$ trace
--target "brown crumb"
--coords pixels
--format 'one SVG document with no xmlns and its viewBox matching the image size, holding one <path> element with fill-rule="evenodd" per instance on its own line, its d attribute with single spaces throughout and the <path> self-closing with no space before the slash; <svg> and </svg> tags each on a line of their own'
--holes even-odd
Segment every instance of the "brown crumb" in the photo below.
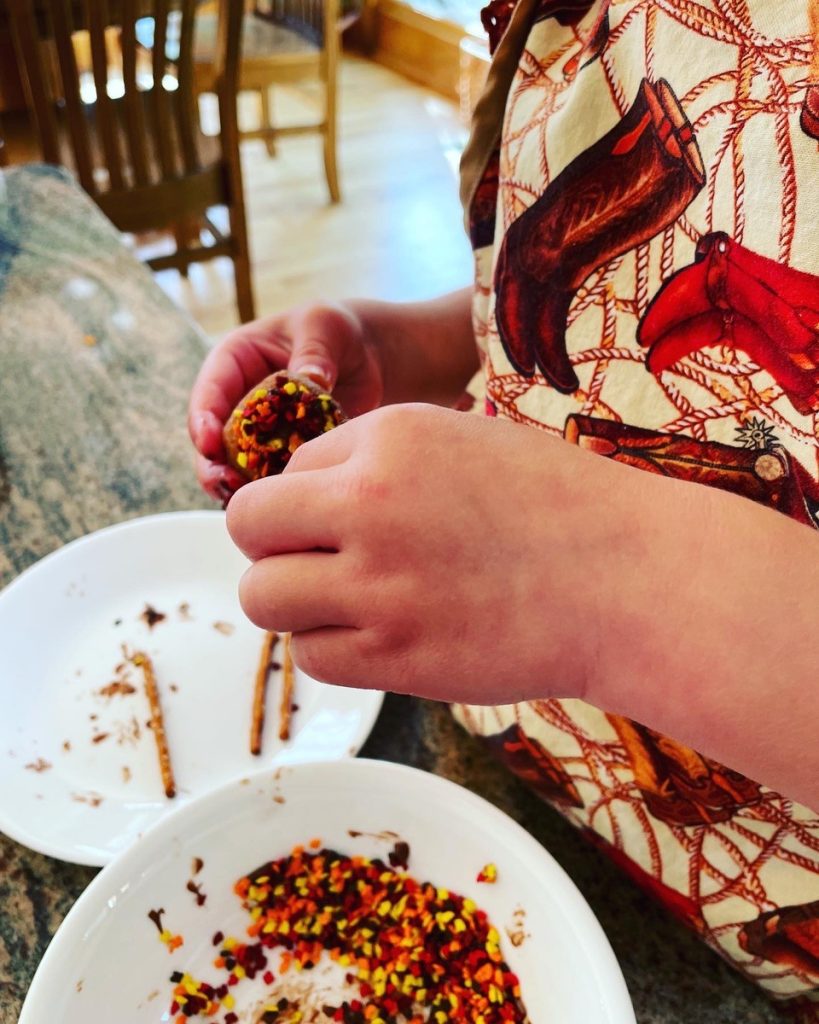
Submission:
<svg viewBox="0 0 819 1024">
<path fill-rule="evenodd" d="M 40 756 L 36 760 L 25 765 L 25 769 L 40 773 L 46 771 L 52 768 L 52 764 Z"/>
<path fill-rule="evenodd" d="M 102 733 L 98 733 L 92 737 L 92 743 L 97 744 L 101 743 L 109 737 L 111 733 L 106 732 Z"/>
<path fill-rule="evenodd" d="M 163 932 L 164 928 L 162 917 L 165 912 L 165 908 L 151 909 L 147 915 L 154 924 L 160 934 Z"/>
<path fill-rule="evenodd" d="M 114 680 L 104 687 L 97 691 L 100 696 L 109 698 L 118 695 L 129 695 L 137 692 L 134 686 L 124 680 Z"/>
<path fill-rule="evenodd" d="M 286 799 L 282 796 L 278 794 L 273 796 L 273 801 L 279 804 L 286 804 Z"/>
<path fill-rule="evenodd" d="M 176 683 L 172 683 L 170 684 L 169 685 L 169 690 L 174 693 L 178 692 L 179 688 Z"/>
<path fill-rule="evenodd" d="M 193 858 L 192 863 L 192 874 L 196 875 L 201 871 L 204 866 L 204 860 L 198 856 Z"/>
<path fill-rule="evenodd" d="M 525 910 L 522 906 L 518 906 L 513 913 L 513 922 L 512 926 L 505 929 L 510 941 L 515 948 L 521 946 L 528 936 L 524 928 L 526 914 Z"/>
<path fill-rule="evenodd" d="M 190 604 L 187 602 L 183 602 L 179 604 L 179 605 L 177 610 L 180 618 L 186 621 L 190 621 L 192 618 L 190 611 Z"/>
<path fill-rule="evenodd" d="M 97 339 L 94 335 L 90 334 L 84 334 L 82 341 L 83 345 L 87 347 L 93 347 L 97 345 Z"/>
<path fill-rule="evenodd" d="M 126 783 L 130 782 L 132 775 L 130 767 L 124 766 L 121 768 L 123 781 Z"/>
<path fill-rule="evenodd" d="M 233 624 L 219 620 L 213 623 L 213 628 L 218 632 L 226 636 L 230 635 L 235 631 L 235 627 Z"/>
<path fill-rule="evenodd" d="M 83 988 L 84 981 L 83 979 L 79 979 L 76 983 L 76 984 L 75 988 L 78 993 L 82 992 Z"/>
<path fill-rule="evenodd" d="M 62 747 L 63 751 L 68 752 L 71 750 L 71 744 L 69 740 L 65 740 L 67 741 L 63 741 Z"/>
<path fill-rule="evenodd" d="M 391 866 L 403 869 L 407 869 L 409 863 L 410 847 L 406 841 L 402 840 L 398 840 L 388 854 L 388 859 Z"/>
<path fill-rule="evenodd" d="M 144 611 L 140 614 L 140 619 L 151 629 L 157 624 L 166 619 L 166 614 L 158 611 L 149 604 L 146 603 Z"/>
<path fill-rule="evenodd" d="M 186 885 L 187 890 L 195 896 L 197 906 L 203 906 L 205 903 L 207 898 L 206 894 L 202 892 L 201 884 L 197 883 L 189 879 Z"/>
<path fill-rule="evenodd" d="M 101 795 L 91 791 L 85 794 L 79 793 L 72 793 L 72 799 L 76 802 L 87 804 L 92 807 L 97 807 L 102 803 L 104 799 Z"/>
</svg>

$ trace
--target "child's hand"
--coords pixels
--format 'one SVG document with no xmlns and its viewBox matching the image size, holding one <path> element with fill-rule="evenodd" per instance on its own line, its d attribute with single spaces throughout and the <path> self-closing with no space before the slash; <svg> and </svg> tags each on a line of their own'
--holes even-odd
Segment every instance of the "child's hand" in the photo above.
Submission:
<svg viewBox="0 0 819 1024">
<path fill-rule="evenodd" d="M 309 675 L 331 682 L 414 692 L 443 699 L 505 704 L 528 696 L 581 695 L 596 666 L 601 605 L 614 598 L 609 580 L 639 589 L 638 571 L 624 581 L 623 561 L 631 547 L 624 526 L 640 517 L 641 504 L 621 482 L 648 476 L 588 454 L 529 427 L 421 405 L 381 408 L 300 447 L 282 476 L 251 483 L 235 495 L 228 509 L 228 527 L 235 542 L 255 562 L 241 582 L 241 601 L 248 616 L 262 628 L 294 632 L 294 658 Z"/>
<path fill-rule="evenodd" d="M 270 373 L 286 367 L 334 390 L 335 396 L 348 415 L 353 416 L 379 405 L 383 388 L 379 363 L 360 320 L 349 308 L 339 305 L 311 305 L 255 321 L 232 332 L 209 354 L 202 367 L 191 395 L 188 420 L 189 432 L 198 453 L 197 474 L 202 487 L 214 498 L 225 500 L 246 480 L 226 464 L 222 436 L 223 426 L 235 406 L 249 389 Z"/>
</svg>

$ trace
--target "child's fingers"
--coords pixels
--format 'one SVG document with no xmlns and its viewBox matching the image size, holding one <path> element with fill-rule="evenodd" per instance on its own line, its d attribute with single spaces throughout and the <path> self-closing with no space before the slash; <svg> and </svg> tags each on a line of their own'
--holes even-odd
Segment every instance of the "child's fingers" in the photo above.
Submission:
<svg viewBox="0 0 819 1024">
<path fill-rule="evenodd" d="M 336 384 L 345 355 L 356 341 L 361 328 L 351 314 L 336 307 L 318 306 L 309 306 L 291 312 L 290 325 L 292 336 L 292 348 L 288 364 L 291 372 L 309 377 L 321 386 L 331 390 Z"/>
<path fill-rule="evenodd" d="M 341 545 L 343 516 L 340 507 L 332 470 L 318 470 L 314 472 L 296 473 L 262 479 L 246 485 L 233 496 L 228 507 L 227 526 L 234 543 L 253 561 L 277 554 L 318 549 L 337 550 Z"/>
<path fill-rule="evenodd" d="M 245 572 L 239 590 L 241 603 L 246 615 L 261 628 L 278 632 L 298 632 L 330 626 L 356 627 L 356 612 L 348 590 L 343 584 L 343 572 L 341 566 L 344 556 L 333 552 L 301 552 L 278 555 L 258 561 Z"/>
<path fill-rule="evenodd" d="M 219 462 L 212 461 L 200 454 L 196 458 L 196 475 L 201 486 L 208 495 L 218 501 L 226 503 L 238 489 L 246 483 L 245 479 L 232 468 Z"/>
<path fill-rule="evenodd" d="M 273 317 L 247 324 L 232 332 L 210 352 L 203 363 L 191 392 L 189 404 L 189 432 L 196 445 L 196 431 L 201 428 L 201 414 L 210 414 L 223 425 L 237 403 L 250 388 L 272 372 L 286 365 L 291 345 L 281 317 Z"/>
<path fill-rule="evenodd" d="M 211 410 L 201 410 L 189 415 L 189 433 L 196 449 L 207 459 L 216 460 L 224 457 L 225 452 L 222 433 L 223 424 Z"/>
</svg>

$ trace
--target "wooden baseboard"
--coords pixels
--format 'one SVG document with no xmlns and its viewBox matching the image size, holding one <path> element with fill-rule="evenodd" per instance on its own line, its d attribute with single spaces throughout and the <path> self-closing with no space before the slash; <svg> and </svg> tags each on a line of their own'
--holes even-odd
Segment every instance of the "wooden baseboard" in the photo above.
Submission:
<svg viewBox="0 0 819 1024">
<path fill-rule="evenodd" d="M 453 100 L 458 100 L 460 96 L 461 58 L 461 41 L 468 36 L 463 26 L 428 16 L 397 0 L 380 0 L 376 13 L 376 43 L 373 55 L 375 60 L 410 79 L 426 86 Z"/>
</svg>

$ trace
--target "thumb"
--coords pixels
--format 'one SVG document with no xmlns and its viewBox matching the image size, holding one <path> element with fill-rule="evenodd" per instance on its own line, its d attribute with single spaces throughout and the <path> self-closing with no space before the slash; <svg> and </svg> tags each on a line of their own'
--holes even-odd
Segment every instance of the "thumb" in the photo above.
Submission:
<svg viewBox="0 0 819 1024">
<path fill-rule="evenodd" d="M 338 379 L 340 366 L 361 328 L 357 320 L 352 313 L 339 307 L 325 306 L 310 306 L 293 312 L 290 325 L 292 345 L 288 368 L 291 372 L 311 379 L 327 390 L 332 390 Z"/>
</svg>

